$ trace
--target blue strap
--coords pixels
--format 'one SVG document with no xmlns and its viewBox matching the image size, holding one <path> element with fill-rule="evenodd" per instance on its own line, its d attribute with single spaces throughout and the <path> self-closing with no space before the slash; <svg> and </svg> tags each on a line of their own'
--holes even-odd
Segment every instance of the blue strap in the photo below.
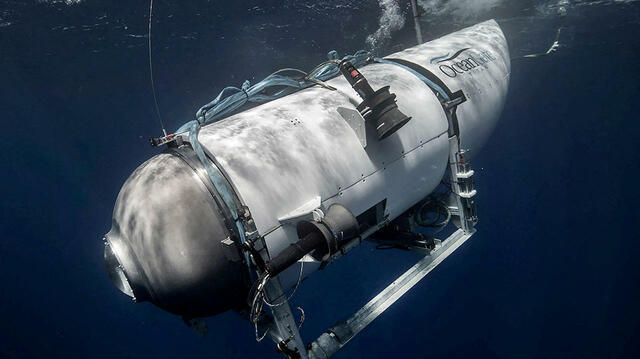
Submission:
<svg viewBox="0 0 640 359">
<path fill-rule="evenodd" d="M 391 64 L 402 68 L 410 72 L 417 77 L 432 89 L 441 95 L 446 101 L 450 101 L 450 99 L 446 92 L 438 85 L 421 74 L 414 70 L 408 67 L 393 61 L 388 60 L 380 58 L 374 58 L 374 61 L 378 63 Z"/>
<path fill-rule="evenodd" d="M 225 87 L 214 100 L 203 106 L 196 112 L 196 120 L 203 126 L 220 120 L 248 103 L 264 103 L 312 86 L 316 86 L 316 82 L 298 79 L 280 75 L 276 72 L 252 86 L 247 80 L 243 83 L 242 88 L 232 87 Z M 315 80 L 326 81 L 340 74 L 337 63 L 327 63 L 313 74 L 308 74 Z M 366 64 L 370 56 L 368 52 L 361 50 L 354 54 L 345 56 L 343 60 L 348 60 L 357 66 Z M 181 127 L 174 133 L 182 133 L 188 131 L 191 125 L 190 121 Z M 329 60 L 335 60 L 339 58 L 337 52 L 331 51 L 328 55 Z"/>
</svg>

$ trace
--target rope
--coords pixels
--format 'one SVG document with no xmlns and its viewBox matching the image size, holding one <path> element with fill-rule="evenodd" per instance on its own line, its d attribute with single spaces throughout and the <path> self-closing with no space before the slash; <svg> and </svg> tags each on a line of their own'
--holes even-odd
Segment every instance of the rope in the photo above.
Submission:
<svg viewBox="0 0 640 359">
<path fill-rule="evenodd" d="M 330 59 L 317 66 L 308 74 L 301 70 L 292 68 L 288 68 L 276 71 L 253 86 L 246 80 L 240 88 L 230 86 L 225 88 L 210 102 L 201 107 L 196 113 L 196 121 L 202 126 L 216 122 L 232 113 L 248 103 L 264 103 L 318 84 L 326 88 L 332 88 L 324 82 L 340 74 L 338 67 L 339 61 L 335 52 L 329 52 Z M 352 55 L 345 56 L 342 60 L 348 60 L 357 66 L 366 64 L 371 56 L 367 51 L 361 50 Z M 175 133 L 181 133 L 191 130 L 191 121 L 180 127 Z M 304 75 L 304 77 L 296 78 L 280 75 L 284 72 L 294 72 Z"/>
</svg>

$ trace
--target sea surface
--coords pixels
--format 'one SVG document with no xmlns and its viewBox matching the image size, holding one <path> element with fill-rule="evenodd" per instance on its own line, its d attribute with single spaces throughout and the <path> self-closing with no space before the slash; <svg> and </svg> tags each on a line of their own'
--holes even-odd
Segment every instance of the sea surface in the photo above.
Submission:
<svg viewBox="0 0 640 359">
<path fill-rule="evenodd" d="M 501 120 L 485 148 L 474 158 L 479 219 L 477 234 L 342 350 L 337 358 L 640 358 L 640 184 L 640 0 L 422 0 L 422 35 L 426 41 L 493 17 L 503 27 L 513 58 L 547 50 L 561 27 L 560 48 L 549 56 L 513 60 L 509 94 Z M 231 312 L 207 319 L 209 334 L 200 339 L 176 317 L 147 303 L 135 304 L 112 286 L 103 267 L 103 236 L 111 226 L 111 211 L 120 187 L 134 168 L 157 152 L 146 141 L 160 132 L 149 82 L 148 36 L 149 2 L 140 1 L 72 0 L 0 0 L 0 119 L 3 130 L 0 143 L 0 358 L 279 358 L 271 342 L 256 343 L 252 326 Z M 333 48 L 343 55 L 363 48 L 381 56 L 416 44 L 410 4 L 405 0 L 155 1 L 153 18 L 153 63 L 160 113 L 169 131 L 194 118 L 195 111 L 228 85 L 239 86 L 245 79 L 256 82 L 280 67 L 314 68 Z M 339 320 L 345 318 L 419 259 L 418 255 L 400 251 L 380 251 L 366 243 L 336 263 L 306 280 L 291 301 L 307 313 L 302 333 L 308 342 Z"/>
</svg>

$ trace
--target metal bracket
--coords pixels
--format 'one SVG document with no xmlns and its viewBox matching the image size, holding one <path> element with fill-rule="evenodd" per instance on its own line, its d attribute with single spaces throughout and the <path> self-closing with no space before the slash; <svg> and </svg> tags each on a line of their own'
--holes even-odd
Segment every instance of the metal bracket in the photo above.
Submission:
<svg viewBox="0 0 640 359">
<path fill-rule="evenodd" d="M 150 144 L 154 147 L 158 147 L 163 145 L 167 145 L 169 147 L 178 147 L 182 145 L 183 143 L 183 139 L 181 136 L 173 134 L 163 136 L 149 139 Z"/>
<path fill-rule="evenodd" d="M 366 126 L 366 121 L 360 112 L 354 109 L 347 108 L 343 107 L 338 107 L 337 111 L 345 120 L 353 130 L 361 144 L 364 149 L 367 145 Z"/>
<path fill-rule="evenodd" d="M 465 160 L 464 155 L 468 152 L 460 148 L 457 136 L 449 137 L 450 151 L 449 165 L 451 185 L 453 194 L 451 207 L 454 207 L 452 213 L 456 215 L 460 220 L 459 227 L 468 232 L 473 231 L 473 227 L 477 222 L 477 213 L 474 198 L 477 192 L 474 188 L 473 176 L 475 172 L 471 168 L 469 162 Z"/>
<path fill-rule="evenodd" d="M 295 224 L 302 220 L 309 220 L 320 221 L 324 216 L 324 214 L 320 208 L 321 206 L 321 196 L 316 196 L 299 207 L 288 213 L 278 218 L 278 221 L 283 224 Z"/>
</svg>

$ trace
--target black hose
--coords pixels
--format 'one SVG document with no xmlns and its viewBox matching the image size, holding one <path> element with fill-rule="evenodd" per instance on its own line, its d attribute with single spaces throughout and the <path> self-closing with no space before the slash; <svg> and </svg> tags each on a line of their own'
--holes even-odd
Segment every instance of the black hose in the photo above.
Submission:
<svg viewBox="0 0 640 359">
<path fill-rule="evenodd" d="M 451 216 L 449 210 L 444 203 L 427 200 L 421 205 L 416 213 L 415 219 L 417 224 L 423 227 L 442 227 L 448 224 Z M 431 220 L 425 220 L 424 214 L 429 212 L 435 212 L 438 216 Z M 440 219 L 444 216 L 443 220 Z"/>
<path fill-rule="evenodd" d="M 280 273 L 295 263 L 309 253 L 326 243 L 326 239 L 318 232 L 310 232 L 298 241 L 292 244 L 275 257 L 270 260 L 266 267 L 269 274 L 273 277 Z"/>
</svg>

